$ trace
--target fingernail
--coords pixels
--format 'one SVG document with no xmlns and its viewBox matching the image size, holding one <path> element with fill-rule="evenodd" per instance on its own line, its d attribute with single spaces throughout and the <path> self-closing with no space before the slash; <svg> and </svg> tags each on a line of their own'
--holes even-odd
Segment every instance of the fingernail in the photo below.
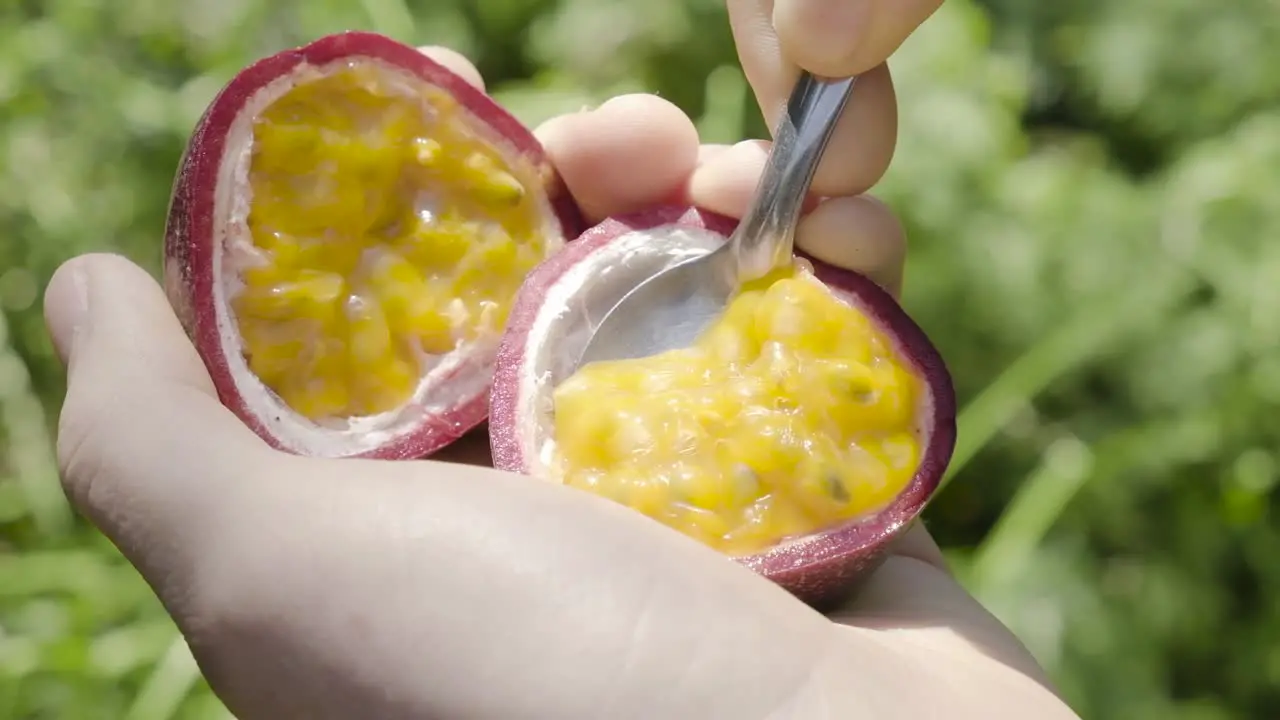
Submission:
<svg viewBox="0 0 1280 720">
<path fill-rule="evenodd" d="M 824 0 L 792 0 L 774 3 L 772 21 L 780 41 L 783 54 L 791 61 L 815 74 L 837 77 L 852 73 L 848 66 L 857 55 L 871 22 L 874 3 L 863 1 L 828 2 Z"/>
<path fill-rule="evenodd" d="M 726 152 L 731 149 L 731 146 L 726 144 L 713 144 L 705 143 L 700 146 L 696 164 L 697 167 L 701 167 L 713 160 L 721 156 Z"/>
</svg>

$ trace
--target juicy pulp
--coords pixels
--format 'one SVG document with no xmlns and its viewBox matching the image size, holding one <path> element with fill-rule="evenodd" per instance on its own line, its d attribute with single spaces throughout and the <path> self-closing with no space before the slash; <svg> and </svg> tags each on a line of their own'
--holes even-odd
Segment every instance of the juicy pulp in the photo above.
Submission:
<svg viewBox="0 0 1280 720">
<path fill-rule="evenodd" d="M 647 358 L 588 364 L 554 388 L 554 471 L 565 483 L 621 502 L 731 555 L 750 555 L 787 538 L 807 535 L 885 507 L 909 484 L 920 462 L 921 447 L 916 418 L 923 385 L 897 353 L 888 337 L 863 313 L 840 299 L 805 271 L 793 268 L 747 286 L 694 346 Z"/>
<path fill-rule="evenodd" d="M 303 81 L 266 107 L 254 120 L 248 179 L 248 246 L 238 248 L 237 282 L 227 289 L 249 368 L 292 409 L 315 422 L 394 411 L 410 399 L 431 363 L 466 342 L 501 333 L 513 297 L 525 275 L 546 255 L 540 199 L 527 189 L 537 182 L 532 170 L 509 163 L 490 141 L 477 135 L 467 124 L 464 111 L 445 91 L 397 77 L 393 70 L 354 60 L 320 77 Z"/>
</svg>

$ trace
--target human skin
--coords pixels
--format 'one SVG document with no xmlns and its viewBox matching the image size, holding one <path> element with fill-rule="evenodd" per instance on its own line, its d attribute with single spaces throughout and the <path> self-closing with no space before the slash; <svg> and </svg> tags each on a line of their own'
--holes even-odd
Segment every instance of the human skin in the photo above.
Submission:
<svg viewBox="0 0 1280 720">
<path fill-rule="evenodd" d="M 302 458 L 272 451 L 219 403 L 208 375 L 154 279 L 120 256 L 88 255 L 65 263 L 49 284 L 44 308 L 55 346 L 68 368 L 68 390 L 59 424 L 58 455 L 67 496 L 143 574 L 183 632 L 212 687 L 240 720 L 353 718 L 760 719 L 1074 718 L 1022 645 L 955 582 L 922 525 L 909 531 L 853 600 L 825 616 L 718 553 L 602 498 L 488 469 L 483 433 L 465 439 L 436 461 L 404 462 Z M 896 293 L 901 287 L 905 239 L 888 208 L 864 194 L 887 168 L 896 136 L 895 98 L 884 59 L 941 0 L 728 0 L 743 67 L 768 118 L 781 108 L 797 63 L 822 74 L 867 72 L 814 183 L 824 201 L 802 221 L 796 242 L 814 256 L 865 274 Z M 536 133 L 590 220 L 677 200 L 734 216 L 742 213 L 764 160 L 767 142 L 701 146 L 693 123 L 677 108 L 654 96 L 632 95 L 546 123 Z M 480 76 L 464 58 L 444 48 L 423 50 L 482 88 Z"/>
</svg>

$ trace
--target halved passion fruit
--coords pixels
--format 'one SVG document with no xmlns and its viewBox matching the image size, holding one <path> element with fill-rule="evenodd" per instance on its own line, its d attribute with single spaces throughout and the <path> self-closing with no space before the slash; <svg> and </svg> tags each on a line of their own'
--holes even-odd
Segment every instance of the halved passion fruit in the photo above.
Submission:
<svg viewBox="0 0 1280 720">
<path fill-rule="evenodd" d="M 880 560 L 885 544 L 913 521 L 938 485 L 955 443 L 955 401 L 949 373 L 923 332 L 885 291 L 861 276 L 800 256 L 793 267 L 748 285 L 694 346 L 647 358 L 573 367 L 596 319 L 642 278 L 680 259 L 714 248 L 732 232 L 732 221 L 693 210 L 667 209 L 601 223 L 531 273 L 520 291 L 499 353 L 491 399 L 490 432 L 495 466 L 593 492 L 633 508 L 743 562 L 808 601 L 817 603 L 846 591 Z"/>
<path fill-rule="evenodd" d="M 307 455 L 406 458 L 427 456 L 485 419 L 493 359 L 515 293 L 526 274 L 580 231 L 578 215 L 530 132 L 480 91 L 414 49 L 374 33 L 343 33 L 261 60 L 237 75 L 215 99 L 194 130 L 176 179 L 167 228 L 164 267 L 167 293 L 216 383 L 221 399 L 264 439 L 280 449 Z"/>
</svg>

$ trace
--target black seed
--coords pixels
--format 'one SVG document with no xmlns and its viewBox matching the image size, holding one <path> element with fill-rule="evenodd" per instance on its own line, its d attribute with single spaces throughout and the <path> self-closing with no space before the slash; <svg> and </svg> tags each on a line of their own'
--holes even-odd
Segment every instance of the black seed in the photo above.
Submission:
<svg viewBox="0 0 1280 720">
<path fill-rule="evenodd" d="M 839 476 L 833 472 L 827 473 L 827 480 L 829 493 L 833 499 L 840 503 L 847 503 L 851 498 L 849 491 Z"/>
</svg>

